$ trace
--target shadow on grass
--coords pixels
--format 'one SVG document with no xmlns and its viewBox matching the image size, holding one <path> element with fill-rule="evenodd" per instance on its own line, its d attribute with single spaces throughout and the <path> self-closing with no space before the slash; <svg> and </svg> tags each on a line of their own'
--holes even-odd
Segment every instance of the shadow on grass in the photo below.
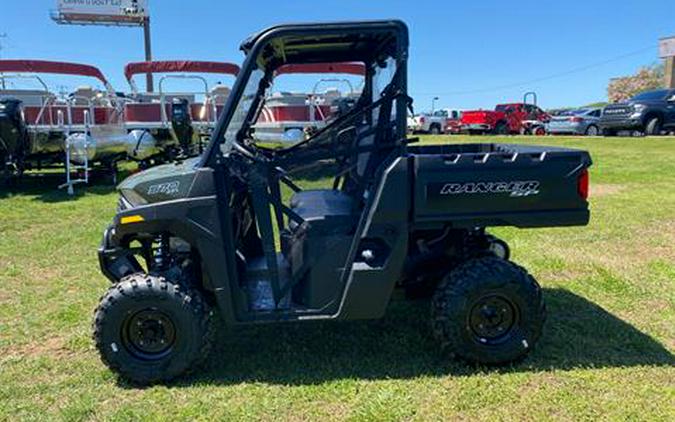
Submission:
<svg viewBox="0 0 675 422">
<path fill-rule="evenodd" d="M 221 336 L 206 366 L 190 377 L 175 382 L 176 387 L 198 384 L 233 384 L 245 382 L 259 382 L 279 384 L 312 384 L 341 379 L 402 379 L 423 376 L 468 376 L 479 372 L 492 371 L 503 373 L 562 369 L 640 366 L 675 366 L 675 357 L 657 341 L 589 301 L 566 290 L 558 289 L 545 289 L 549 313 L 545 334 L 535 350 L 523 363 L 497 368 L 488 368 L 454 361 L 439 351 L 436 342 L 429 336 L 428 321 L 428 302 L 394 302 L 384 320 L 361 322 L 330 322 L 238 328 Z"/>
<path fill-rule="evenodd" d="M 0 199 L 7 198 L 13 196 L 31 196 L 35 200 L 47 203 L 52 203 L 76 200 L 86 194 L 102 195 L 106 195 L 115 191 L 116 184 L 112 175 L 109 171 L 102 171 L 98 170 L 90 173 L 90 180 L 89 184 L 78 184 L 74 185 L 75 195 L 69 196 L 66 189 L 59 189 L 59 186 L 65 182 L 65 174 L 61 171 L 50 170 L 46 172 L 29 172 L 24 174 L 19 181 L 15 182 L 8 186 L 2 185 L 0 189 Z M 130 170 L 124 169 L 117 172 L 117 182 L 119 182 L 131 174 Z"/>
</svg>

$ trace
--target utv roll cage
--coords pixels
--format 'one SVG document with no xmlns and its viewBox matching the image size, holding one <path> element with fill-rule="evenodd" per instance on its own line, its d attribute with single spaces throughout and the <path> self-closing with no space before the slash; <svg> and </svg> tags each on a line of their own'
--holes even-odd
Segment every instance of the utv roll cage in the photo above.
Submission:
<svg viewBox="0 0 675 422">
<path fill-rule="evenodd" d="M 232 241 L 230 222 L 232 218 L 226 196 L 233 186 L 224 171 L 238 173 L 249 180 L 249 190 L 266 265 L 266 277 L 270 282 L 276 307 L 300 279 L 291 278 L 282 285 L 274 238 L 274 222 L 281 233 L 286 229 L 285 220 L 296 227 L 306 224 L 305 220 L 282 202 L 280 182 L 296 193 L 302 191 L 280 169 L 289 173 L 299 169 L 320 164 L 324 160 L 335 160 L 341 168 L 334 181 L 333 190 L 341 190 L 355 198 L 361 198 L 360 207 L 365 206 L 364 194 L 369 183 L 375 182 L 374 173 L 392 153 L 401 154 L 406 142 L 406 117 L 411 101 L 407 94 L 407 62 L 408 40 L 407 26 L 399 21 L 344 24 L 301 25 L 274 27 L 251 38 L 241 46 L 247 57 L 200 165 L 213 168 L 221 218 L 221 229 L 226 243 Z M 251 152 L 251 128 L 255 123 L 263 105 L 265 90 L 270 86 L 276 70 L 284 66 L 328 62 L 356 62 L 365 64 L 366 72 L 363 94 L 351 111 L 338 118 L 306 140 L 287 148 L 271 150 L 257 145 Z M 225 134 L 251 74 L 256 69 L 263 69 L 264 73 L 243 124 L 232 140 L 225 139 Z M 263 159 L 244 164 L 225 158 L 221 146 L 227 142 L 232 143 L 232 147 L 244 156 L 263 155 Z M 388 61 L 395 65 L 395 71 L 387 85 L 380 90 L 373 85 L 378 68 L 386 67 Z M 238 285 L 237 266 L 234 253 L 227 253 L 230 285 Z M 345 272 L 341 283 L 343 291 L 336 299 L 343 304 L 349 271 Z M 325 315 L 325 310 L 305 310 L 305 314 Z M 225 244 L 226 251 L 237 251 L 236 244 Z M 353 261 L 357 252 L 355 245 L 349 253 L 349 260 Z M 356 134 L 357 126 L 368 127 L 367 131 Z M 239 309 L 237 314 L 245 315 L 249 313 L 244 309 Z M 365 163 L 360 163 L 362 155 L 369 157 Z M 367 145 L 359 142 L 365 139 L 370 139 Z M 335 310 L 336 316 L 340 311 L 340 304 Z M 354 233 L 364 229 L 360 226 Z"/>
<path fill-rule="evenodd" d="M 220 158 L 219 146 L 224 141 L 223 137 L 248 80 L 253 70 L 259 67 L 264 68 L 265 74 L 258 91 L 241 131 L 237 135 L 237 141 L 241 142 L 247 131 L 254 123 L 261 108 L 262 94 L 272 80 L 275 70 L 285 65 L 339 62 L 363 62 L 366 66 L 364 94 L 357 105 L 375 101 L 372 97 L 373 64 L 387 57 L 396 58 L 397 75 L 391 80 L 392 90 L 396 90 L 399 95 L 407 95 L 408 30 L 403 22 L 393 20 L 389 21 L 288 25 L 272 27 L 249 38 L 243 42 L 240 48 L 246 55 L 242 69 L 225 106 L 225 110 L 214 131 L 212 138 L 200 165 L 212 167 Z M 340 124 L 334 122 L 304 143 L 307 144 L 320 137 L 322 132 Z M 408 103 L 402 101 L 397 103 L 399 108 L 397 114 L 408 109 Z M 401 118 L 399 124 L 405 127 L 406 120 Z"/>
</svg>

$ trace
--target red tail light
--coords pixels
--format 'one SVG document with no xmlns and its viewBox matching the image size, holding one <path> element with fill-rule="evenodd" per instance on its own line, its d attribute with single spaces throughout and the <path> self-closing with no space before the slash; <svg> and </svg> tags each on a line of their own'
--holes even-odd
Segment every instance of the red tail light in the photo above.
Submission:
<svg viewBox="0 0 675 422">
<path fill-rule="evenodd" d="M 426 120 L 425 117 L 420 117 L 419 119 L 419 123 L 422 124 L 424 124 Z"/>
<path fill-rule="evenodd" d="M 574 117 L 570 118 L 570 121 L 575 123 L 579 123 L 583 121 L 584 120 L 580 117 Z"/>
<path fill-rule="evenodd" d="M 584 199 L 588 199 L 589 195 L 589 191 L 590 179 L 589 175 L 588 170 L 584 169 L 580 175 L 579 175 L 577 184 L 579 196 Z"/>
</svg>

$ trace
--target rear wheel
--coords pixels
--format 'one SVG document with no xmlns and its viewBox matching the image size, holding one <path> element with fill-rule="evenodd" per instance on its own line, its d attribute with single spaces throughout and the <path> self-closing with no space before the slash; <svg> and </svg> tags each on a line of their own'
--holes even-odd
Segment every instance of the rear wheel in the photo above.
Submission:
<svg viewBox="0 0 675 422">
<path fill-rule="evenodd" d="M 127 277 L 115 285 L 104 295 L 95 313 L 94 326 L 94 340 L 104 363 L 111 369 L 134 383 L 147 384 L 169 380 L 186 372 L 206 356 L 211 345 L 211 324 L 208 306 L 197 291 L 187 289 L 158 277 L 142 274 L 137 274 Z"/>
<path fill-rule="evenodd" d="M 645 127 L 645 134 L 648 136 L 657 136 L 661 134 L 661 122 L 659 118 L 657 117 L 653 117 L 648 120 L 648 121 Z"/>
<path fill-rule="evenodd" d="M 449 273 L 437 289 L 432 300 L 432 327 L 434 335 L 446 350 L 465 360 L 485 364 L 503 364 L 516 361 L 526 356 L 538 340 L 541 334 L 546 314 L 540 286 L 523 268 L 505 260 L 495 257 L 485 257 L 466 262 Z"/>
<path fill-rule="evenodd" d="M 597 136 L 599 132 L 598 127 L 594 125 L 589 125 L 586 130 L 585 133 L 586 136 Z"/>
<path fill-rule="evenodd" d="M 441 134 L 441 129 L 439 125 L 435 124 L 432 124 L 430 128 L 430 133 L 433 135 L 437 135 Z"/>
</svg>

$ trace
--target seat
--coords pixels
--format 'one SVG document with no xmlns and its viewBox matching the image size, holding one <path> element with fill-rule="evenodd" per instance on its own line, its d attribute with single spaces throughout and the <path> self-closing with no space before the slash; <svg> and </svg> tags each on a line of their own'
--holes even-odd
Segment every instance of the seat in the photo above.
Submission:
<svg viewBox="0 0 675 422">
<path fill-rule="evenodd" d="M 348 230 L 353 224 L 355 219 L 353 217 L 357 209 L 356 201 L 350 196 L 341 191 L 335 190 L 306 190 L 294 194 L 290 201 L 290 208 L 304 220 L 310 223 L 313 227 L 326 225 L 325 229 Z M 295 224 L 291 224 L 292 229 Z"/>
</svg>

